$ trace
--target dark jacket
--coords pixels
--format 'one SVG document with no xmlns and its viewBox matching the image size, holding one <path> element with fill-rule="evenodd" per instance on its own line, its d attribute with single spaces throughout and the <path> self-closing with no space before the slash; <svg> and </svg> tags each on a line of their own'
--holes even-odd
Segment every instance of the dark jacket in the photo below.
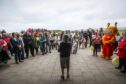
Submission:
<svg viewBox="0 0 126 84">
<path fill-rule="evenodd" d="M 30 44 L 28 37 L 29 36 L 24 35 L 23 38 L 24 45 L 25 47 L 29 47 L 30 46 L 29 42 Z"/>
<path fill-rule="evenodd" d="M 60 57 L 70 57 L 70 54 L 72 46 L 71 43 L 69 43 L 61 42 L 58 50 L 60 53 Z"/>
<path fill-rule="evenodd" d="M 85 32 L 84 31 L 83 36 L 86 40 L 88 40 L 88 36 L 87 32 Z"/>
<path fill-rule="evenodd" d="M 17 53 L 20 49 L 20 47 L 18 47 L 22 45 L 21 44 L 20 40 L 16 38 L 17 39 L 12 38 L 11 41 L 14 51 L 14 53 Z"/>
<path fill-rule="evenodd" d="M 35 46 L 35 41 L 34 37 L 30 36 L 27 36 L 23 38 L 24 44 L 25 47 L 34 46 Z"/>
</svg>

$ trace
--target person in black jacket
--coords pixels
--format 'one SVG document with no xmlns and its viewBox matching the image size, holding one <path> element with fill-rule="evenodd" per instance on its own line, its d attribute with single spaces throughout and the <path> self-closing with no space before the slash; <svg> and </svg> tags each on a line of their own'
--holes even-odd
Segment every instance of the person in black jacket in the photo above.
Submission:
<svg viewBox="0 0 126 84">
<path fill-rule="evenodd" d="M 26 55 L 26 58 L 30 57 L 29 56 L 30 44 L 28 43 L 30 43 L 28 38 L 28 34 L 26 32 L 23 37 L 24 46 Z"/>
<path fill-rule="evenodd" d="M 83 37 L 84 37 L 86 41 L 85 46 L 85 48 L 87 48 L 88 40 L 88 36 L 87 31 L 84 31 L 83 33 Z"/>
<path fill-rule="evenodd" d="M 91 30 L 88 29 L 87 31 L 90 43 L 90 48 L 92 44 L 92 34 Z"/>
<path fill-rule="evenodd" d="M 61 42 L 58 50 L 60 53 L 60 58 L 61 70 L 62 72 L 61 79 L 64 80 L 64 69 L 67 68 L 67 78 L 69 78 L 69 71 L 70 59 L 70 55 L 72 46 L 70 42 L 69 44 L 69 39 L 68 35 L 65 35 L 63 39 L 63 42 Z"/>
<path fill-rule="evenodd" d="M 29 56 L 29 50 L 31 54 L 33 57 L 34 55 L 34 37 L 30 35 L 29 35 L 26 33 L 23 37 L 24 45 L 26 56 L 27 59 Z"/>
</svg>

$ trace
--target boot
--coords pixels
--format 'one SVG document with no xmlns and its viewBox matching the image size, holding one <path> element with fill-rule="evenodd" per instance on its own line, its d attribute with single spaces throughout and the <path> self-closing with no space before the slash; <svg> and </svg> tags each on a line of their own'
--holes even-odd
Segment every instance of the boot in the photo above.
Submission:
<svg viewBox="0 0 126 84">
<path fill-rule="evenodd" d="M 105 57 L 106 60 L 111 60 L 111 57 Z"/>
<path fill-rule="evenodd" d="M 102 54 L 102 58 L 105 58 L 104 54 L 103 56 Z"/>
<path fill-rule="evenodd" d="M 119 72 L 123 73 L 126 73 L 126 70 L 122 70 Z"/>
<path fill-rule="evenodd" d="M 64 80 L 64 75 L 63 76 L 62 74 L 61 79 Z"/>
<path fill-rule="evenodd" d="M 122 67 L 120 66 L 114 68 L 116 69 L 120 69 L 121 71 Z"/>
</svg>

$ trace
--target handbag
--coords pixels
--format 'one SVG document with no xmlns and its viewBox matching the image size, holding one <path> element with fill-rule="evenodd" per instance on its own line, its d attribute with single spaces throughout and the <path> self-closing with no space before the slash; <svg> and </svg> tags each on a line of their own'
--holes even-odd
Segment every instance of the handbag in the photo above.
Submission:
<svg viewBox="0 0 126 84">
<path fill-rule="evenodd" d="M 90 49 L 92 51 L 94 51 L 94 46 L 91 46 Z"/>
<path fill-rule="evenodd" d="M 119 64 L 119 57 L 117 56 L 112 59 L 112 64 L 117 65 Z"/>
</svg>

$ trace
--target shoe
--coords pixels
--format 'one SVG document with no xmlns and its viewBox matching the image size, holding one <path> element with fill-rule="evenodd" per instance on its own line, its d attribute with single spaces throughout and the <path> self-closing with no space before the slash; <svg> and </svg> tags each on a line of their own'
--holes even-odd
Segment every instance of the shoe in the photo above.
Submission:
<svg viewBox="0 0 126 84">
<path fill-rule="evenodd" d="M 105 57 L 106 60 L 111 60 L 111 57 Z"/>
<path fill-rule="evenodd" d="M 8 57 L 8 60 L 12 59 L 10 58 L 12 57 Z"/>
<path fill-rule="evenodd" d="M 24 61 L 26 58 L 27 57 L 24 57 Z"/>
<path fill-rule="evenodd" d="M 123 71 L 119 71 L 122 73 L 126 73 L 126 70 L 121 70 Z"/>
<path fill-rule="evenodd" d="M 102 54 L 102 58 L 105 58 L 104 54 L 103 56 Z"/>
<path fill-rule="evenodd" d="M 62 74 L 61 79 L 64 80 L 64 76 Z"/>
<path fill-rule="evenodd" d="M 27 58 L 29 58 L 28 54 L 26 57 Z"/>
<path fill-rule="evenodd" d="M 19 64 L 19 62 L 14 62 L 17 64 Z"/>
<path fill-rule="evenodd" d="M 115 67 L 115 69 L 123 69 L 120 67 Z"/>
<path fill-rule="evenodd" d="M 4 60 L 4 64 L 7 64 L 8 61 L 6 60 L 5 62 Z"/>
<path fill-rule="evenodd" d="M 21 59 L 19 62 L 23 62 Z"/>
<path fill-rule="evenodd" d="M 67 79 L 69 79 L 69 77 L 71 76 L 67 75 Z"/>
</svg>

